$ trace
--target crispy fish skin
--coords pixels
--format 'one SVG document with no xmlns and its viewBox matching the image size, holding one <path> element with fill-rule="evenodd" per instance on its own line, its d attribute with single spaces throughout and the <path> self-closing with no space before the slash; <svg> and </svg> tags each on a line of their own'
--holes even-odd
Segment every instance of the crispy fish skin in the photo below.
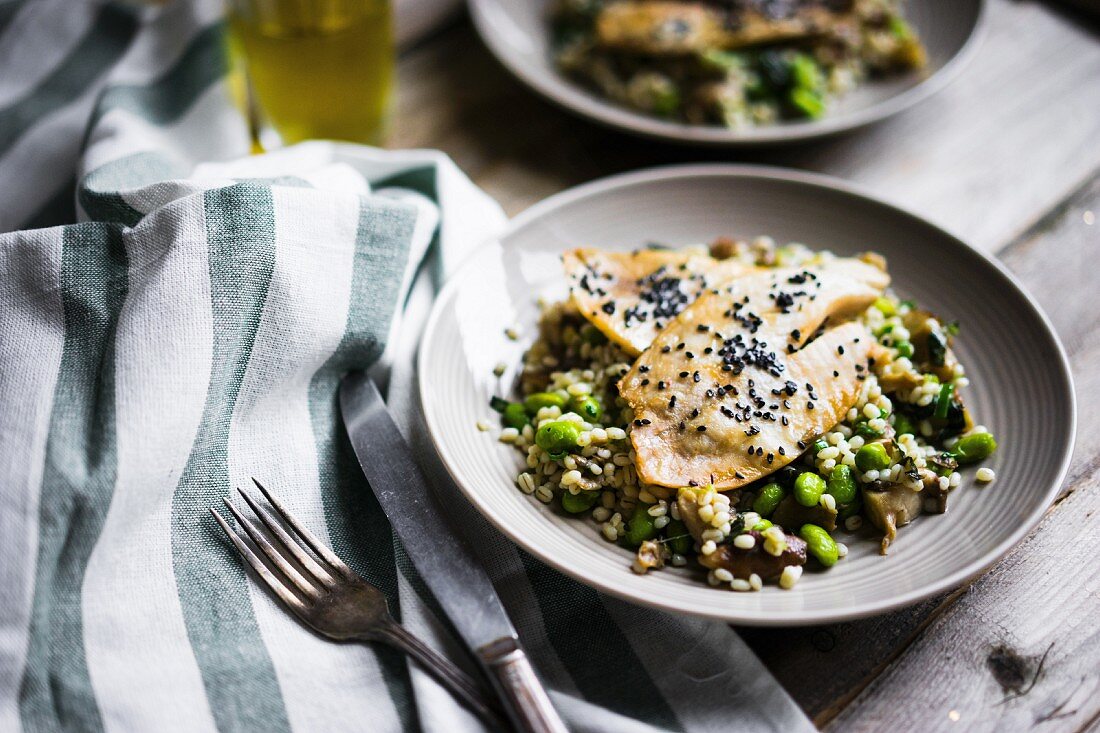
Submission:
<svg viewBox="0 0 1100 733">
<path fill-rule="evenodd" d="M 782 268 L 737 279 L 718 291 L 708 290 L 663 330 L 620 382 L 620 392 L 635 412 L 631 435 L 639 478 L 647 483 L 671 487 L 712 483 L 721 490 L 735 489 L 784 466 L 803 452 L 808 442 L 840 421 L 856 400 L 871 358 L 881 349 L 863 324 L 850 322 L 828 329 L 805 345 L 821 324 L 854 316 L 869 307 L 889 283 L 888 275 L 874 266 L 852 259 L 838 259 L 813 268 Z"/>
<path fill-rule="evenodd" d="M 613 342 L 633 356 L 640 354 L 675 316 L 708 288 L 721 286 L 733 278 L 758 269 L 735 260 L 718 260 L 702 253 L 685 250 L 641 250 L 633 252 L 610 252 L 593 249 L 576 249 L 563 254 L 563 263 L 570 289 L 571 300 L 585 317 Z"/>
<path fill-rule="evenodd" d="M 723 10 L 706 4 L 671 0 L 643 0 L 613 3 L 602 9 L 596 19 L 595 28 L 599 45 L 605 48 L 650 55 L 680 55 L 716 49 L 731 50 L 754 45 L 779 42 L 819 35 L 838 23 L 849 22 L 851 12 L 837 12 L 817 2 L 796 2 L 790 13 L 777 17 L 765 11 L 760 3 L 748 2 L 733 10 Z"/>
</svg>

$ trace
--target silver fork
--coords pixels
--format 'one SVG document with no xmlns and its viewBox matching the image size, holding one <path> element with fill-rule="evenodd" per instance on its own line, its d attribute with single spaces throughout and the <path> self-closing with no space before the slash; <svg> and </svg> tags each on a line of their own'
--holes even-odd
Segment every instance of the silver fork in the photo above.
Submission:
<svg viewBox="0 0 1100 733">
<path fill-rule="evenodd" d="M 340 641 L 372 641 L 387 644 L 409 655 L 493 729 L 508 730 L 496 708 L 473 679 L 409 632 L 391 617 L 385 595 L 376 587 L 366 582 L 289 513 L 277 498 L 253 477 L 254 482 L 279 517 L 301 540 L 296 540 L 275 518 L 243 489 L 237 491 L 266 529 L 267 534 L 237 509 L 227 498 L 223 500 L 239 526 L 256 547 L 260 549 L 277 571 L 272 570 L 214 508 L 209 509 L 240 555 L 274 594 L 305 624 L 324 636 Z M 305 551 L 303 544 L 314 554 Z"/>
</svg>

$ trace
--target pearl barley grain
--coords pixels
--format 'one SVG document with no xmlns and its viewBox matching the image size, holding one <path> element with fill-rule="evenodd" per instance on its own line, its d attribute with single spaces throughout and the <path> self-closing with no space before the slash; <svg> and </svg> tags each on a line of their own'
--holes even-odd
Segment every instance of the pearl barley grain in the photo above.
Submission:
<svg viewBox="0 0 1100 733">
<path fill-rule="evenodd" d="M 976 478 L 979 482 L 988 483 L 992 482 L 995 478 L 995 473 L 992 469 L 985 467 L 978 469 L 976 474 Z"/>
</svg>

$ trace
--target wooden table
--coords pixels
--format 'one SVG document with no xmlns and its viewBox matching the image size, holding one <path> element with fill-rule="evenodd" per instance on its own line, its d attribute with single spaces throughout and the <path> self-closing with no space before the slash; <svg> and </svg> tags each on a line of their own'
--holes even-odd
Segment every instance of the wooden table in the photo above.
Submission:
<svg viewBox="0 0 1100 733">
<path fill-rule="evenodd" d="M 1100 400 L 1093 388 L 1100 388 L 1100 43 L 1100 25 L 1065 10 L 1035 1 L 992 0 L 986 35 L 973 62 L 948 89 L 913 110 L 870 129 L 820 143 L 751 153 L 696 150 L 633 139 L 578 119 L 546 103 L 515 81 L 492 59 L 465 20 L 404 53 L 399 66 L 400 89 L 391 146 L 441 148 L 512 214 L 568 186 L 626 170 L 654 165 L 707 160 L 748 161 L 823 171 L 861 183 L 878 195 L 924 215 L 982 249 L 997 254 L 1024 281 L 1052 319 L 1073 361 L 1080 408 L 1080 429 L 1074 461 L 1062 493 L 1037 530 L 982 578 L 951 593 L 885 616 L 831 626 L 774 630 L 742 629 L 743 636 L 817 725 L 837 730 L 1100 731 Z"/>
</svg>

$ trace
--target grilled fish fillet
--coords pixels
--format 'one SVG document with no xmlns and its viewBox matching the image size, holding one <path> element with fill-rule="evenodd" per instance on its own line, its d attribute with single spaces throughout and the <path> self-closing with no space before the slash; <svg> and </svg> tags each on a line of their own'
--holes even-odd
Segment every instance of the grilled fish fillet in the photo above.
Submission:
<svg viewBox="0 0 1100 733">
<path fill-rule="evenodd" d="M 643 482 L 671 487 L 711 483 L 721 490 L 734 489 L 783 467 L 804 451 L 809 442 L 840 421 L 856 400 L 872 359 L 881 349 L 864 325 L 853 321 L 830 327 L 867 309 L 890 282 L 884 270 L 856 259 L 837 259 L 815 267 L 782 268 L 741 277 L 714 291 L 709 289 L 662 331 L 620 382 L 620 392 L 635 412 L 631 435 L 639 477 Z"/>
<path fill-rule="evenodd" d="M 582 314 L 613 342 L 633 356 L 640 354 L 667 324 L 706 289 L 721 286 L 733 278 L 758 269 L 734 260 L 718 260 L 704 254 L 682 250 L 641 250 L 633 252 L 610 252 L 593 249 L 575 249 L 564 254 L 563 261 L 572 300 Z"/>
<path fill-rule="evenodd" d="M 767 3 L 751 0 L 735 4 L 731 9 L 720 9 L 708 4 L 667 0 L 639 0 L 613 3 L 602 9 L 596 18 L 595 27 L 598 44 L 605 48 L 651 55 L 681 55 L 715 49 L 731 50 L 748 46 L 796 39 L 819 35 L 842 23 L 851 22 L 851 13 L 847 10 L 836 11 L 818 2 L 807 0 L 786 3 L 790 7 L 787 12 L 778 15 L 768 10 Z"/>
</svg>

